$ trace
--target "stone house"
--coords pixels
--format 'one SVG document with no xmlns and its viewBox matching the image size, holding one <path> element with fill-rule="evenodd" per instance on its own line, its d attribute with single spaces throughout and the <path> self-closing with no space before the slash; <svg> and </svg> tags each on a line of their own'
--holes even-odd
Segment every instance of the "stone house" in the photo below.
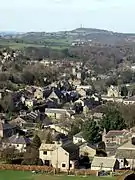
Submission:
<svg viewBox="0 0 135 180">
<path fill-rule="evenodd" d="M 82 89 L 86 91 L 90 89 L 91 89 L 91 85 L 77 85 L 76 90 L 78 91 Z"/>
<path fill-rule="evenodd" d="M 33 106 L 34 104 L 32 99 L 26 99 L 25 102 L 25 106 L 29 108 L 29 109 L 33 108 Z"/>
<path fill-rule="evenodd" d="M 79 79 L 73 79 L 75 80 L 70 79 L 69 82 L 70 83 L 74 86 L 77 86 L 81 84 L 81 80 Z"/>
<path fill-rule="evenodd" d="M 82 87 L 81 89 L 77 89 L 78 94 L 82 97 L 86 97 L 86 92 Z"/>
<path fill-rule="evenodd" d="M 16 134 L 17 129 L 16 126 L 10 124 L 6 121 L 4 120 L 0 120 L 0 137 L 2 138 L 6 138 L 10 137 L 15 134 Z"/>
<path fill-rule="evenodd" d="M 81 79 L 82 74 L 80 73 L 82 72 L 77 72 L 76 77 L 77 75 L 77 79 Z"/>
<path fill-rule="evenodd" d="M 8 138 L 7 141 L 6 140 L 3 144 L 3 147 L 13 147 L 20 152 L 25 152 L 26 150 L 27 143 L 28 144 L 30 144 L 30 139 L 23 136 L 20 136 L 19 134 L 15 134 L 17 135 L 14 135 Z"/>
<path fill-rule="evenodd" d="M 76 67 L 74 67 L 73 66 L 72 71 L 73 76 L 76 76 Z"/>
<path fill-rule="evenodd" d="M 131 139 L 126 143 L 125 143 L 119 147 L 118 148 L 116 152 L 116 156 L 115 156 L 118 160 L 120 164 L 120 170 L 121 168 L 125 168 L 129 167 L 130 169 L 135 168 L 135 145 L 131 143 L 133 142 L 132 141 Z"/>
<path fill-rule="evenodd" d="M 97 157 L 95 156 L 92 162 L 91 166 L 91 170 L 104 171 L 102 170 L 107 171 L 114 171 L 119 169 L 119 162 L 116 158 L 112 157 Z"/>
<path fill-rule="evenodd" d="M 83 143 L 79 145 L 79 155 L 82 156 L 88 156 L 90 160 L 92 158 L 96 155 L 96 147 L 95 146 L 88 143 Z"/>
<path fill-rule="evenodd" d="M 102 135 L 102 141 L 104 141 L 107 147 L 109 144 L 117 144 L 119 145 L 123 144 L 123 143 L 128 141 L 129 139 L 130 136 L 131 138 L 131 132 L 127 130 L 112 130 L 107 133 L 106 132 L 105 128 L 104 131 Z"/>
<path fill-rule="evenodd" d="M 75 113 L 75 111 L 71 110 L 61 109 L 47 108 L 45 110 L 45 114 L 49 117 L 55 119 L 67 118 L 71 118 Z"/>
<path fill-rule="evenodd" d="M 68 135 L 69 131 L 70 131 L 69 127 L 64 124 L 51 124 L 53 125 L 49 125 L 49 127 L 59 133 L 63 134 Z"/>
<path fill-rule="evenodd" d="M 103 101 L 112 102 L 124 103 L 123 102 L 123 98 L 121 97 L 111 97 L 104 95 L 101 96 L 101 97 Z"/>
<path fill-rule="evenodd" d="M 55 168 L 57 168 L 61 170 L 62 171 L 66 171 L 70 170 L 75 169 L 76 163 L 78 161 L 79 157 L 79 150 L 78 146 L 75 145 L 71 142 L 67 142 L 63 144 L 62 143 L 50 144 L 48 144 L 42 143 L 40 148 L 39 150 L 39 154 L 40 160 L 41 158 L 44 163 L 44 164 L 49 166 L 50 165 Z"/>
<path fill-rule="evenodd" d="M 108 89 L 107 96 L 110 97 L 121 97 L 121 93 L 119 87 L 118 87 L 111 85 Z"/>
<path fill-rule="evenodd" d="M 76 104 L 81 104 L 82 107 L 84 107 L 84 101 L 83 100 L 79 98 L 78 100 L 73 103 Z"/>
<path fill-rule="evenodd" d="M 52 152 L 59 146 L 61 145 L 57 144 L 47 144 L 44 142 L 42 142 L 42 143 L 39 150 L 39 156 L 42 160 L 44 164 L 45 165 L 49 166 L 53 164 L 51 162 L 52 158 Z"/>
<path fill-rule="evenodd" d="M 43 89 L 41 88 L 37 88 L 34 93 L 34 98 L 38 100 L 42 99 L 41 100 L 44 98 L 43 97 Z"/>
<path fill-rule="evenodd" d="M 61 101 L 62 96 L 61 92 L 56 89 L 52 89 L 52 90 L 48 97 L 46 98 L 52 100 L 58 103 L 58 105 Z"/>
<path fill-rule="evenodd" d="M 12 126 L 17 126 L 22 128 L 27 122 L 28 121 L 26 121 L 20 117 L 18 115 L 18 117 L 10 121 L 9 124 L 14 125 Z"/>
<path fill-rule="evenodd" d="M 73 136 L 73 143 L 76 144 L 82 143 L 86 142 L 86 141 L 83 136 L 83 133 L 81 132 Z"/>
</svg>

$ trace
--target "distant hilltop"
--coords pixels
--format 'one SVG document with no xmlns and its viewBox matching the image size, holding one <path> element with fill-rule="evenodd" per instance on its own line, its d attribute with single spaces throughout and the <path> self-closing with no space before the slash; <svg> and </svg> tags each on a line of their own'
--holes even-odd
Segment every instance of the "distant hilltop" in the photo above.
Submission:
<svg viewBox="0 0 135 180">
<path fill-rule="evenodd" d="M 8 31 L 0 31 L 0 35 L 11 35 L 24 34 L 28 34 L 26 33 L 31 34 L 40 33 L 44 34 L 48 33 L 46 34 L 57 33 L 55 34 L 60 33 L 72 32 L 81 33 L 104 33 L 109 34 L 107 33 L 111 34 L 115 33 L 116 34 L 122 34 L 131 35 L 135 35 L 135 33 L 120 33 L 112 31 L 105 30 L 103 29 L 90 28 L 86 28 L 80 27 L 82 28 L 77 28 L 72 30 L 62 31 L 53 32 L 55 31 L 48 32 L 46 31 L 32 31 L 24 32 Z"/>
<path fill-rule="evenodd" d="M 10 36 L 14 35 L 23 34 L 21 32 L 9 31 L 0 31 L 0 36 Z"/>
<path fill-rule="evenodd" d="M 119 33 L 111 31 L 101 29 L 91 28 L 86 28 L 80 27 L 82 28 L 78 28 L 68 31 L 49 32 L 28 32 L 24 33 L 16 32 L 0 32 L 0 36 L 3 38 L 7 38 L 8 39 L 10 38 L 15 39 L 20 41 L 20 40 L 24 41 L 28 43 L 32 43 L 35 42 L 39 44 L 44 44 L 44 42 L 48 41 L 49 43 L 54 42 L 55 42 L 56 45 L 59 44 L 62 46 L 63 46 L 63 42 L 68 45 L 75 41 L 92 42 L 103 44 L 111 44 L 109 45 L 128 43 L 134 43 L 135 41 L 135 34 L 125 33 Z M 59 40 L 61 40 L 61 44 L 60 42 Z"/>
</svg>

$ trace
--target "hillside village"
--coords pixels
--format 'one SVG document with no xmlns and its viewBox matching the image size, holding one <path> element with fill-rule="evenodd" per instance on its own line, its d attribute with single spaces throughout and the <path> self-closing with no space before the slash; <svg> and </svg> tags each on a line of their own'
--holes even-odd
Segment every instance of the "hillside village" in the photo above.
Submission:
<svg viewBox="0 0 135 180">
<path fill-rule="evenodd" d="M 98 82 L 102 80 L 108 80 L 111 76 L 108 74 L 95 74 L 91 68 L 79 61 L 74 61 L 48 60 L 44 59 L 39 62 L 35 61 L 34 62 L 30 61 L 29 64 L 39 65 L 39 64 L 46 68 L 50 68 L 54 69 L 57 67 L 60 72 L 55 80 L 48 81 L 45 85 L 30 85 L 26 84 L 14 90 L 8 89 L 7 87 L 1 88 L 0 93 L 0 155 L 3 162 L 14 164 L 33 165 L 41 165 L 50 166 L 64 172 L 70 171 L 76 169 L 88 169 L 102 171 L 112 171 L 126 169 L 131 169 L 135 168 L 135 127 L 134 112 L 135 98 L 133 90 L 131 91 L 130 86 L 133 84 L 126 84 L 123 86 L 116 85 L 113 83 L 109 85 L 102 91 L 95 86 L 95 82 Z M 20 55 L 14 52 L 12 56 L 5 52 L 0 56 L 3 60 L 1 64 L 1 70 L 7 61 L 10 62 L 14 61 Z M 50 79 L 48 77 L 42 76 L 43 81 L 45 82 Z"/>
</svg>

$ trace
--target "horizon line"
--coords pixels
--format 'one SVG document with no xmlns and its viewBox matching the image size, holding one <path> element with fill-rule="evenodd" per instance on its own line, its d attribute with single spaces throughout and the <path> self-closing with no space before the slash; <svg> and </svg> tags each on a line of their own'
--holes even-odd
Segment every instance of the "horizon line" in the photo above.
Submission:
<svg viewBox="0 0 135 180">
<path fill-rule="evenodd" d="M 67 29 L 59 30 L 55 31 L 51 31 L 39 30 L 32 30 L 24 31 L 10 30 L 0 30 L 0 33 L 13 33 L 17 34 L 18 33 L 22 34 L 29 33 L 43 33 L 41 32 L 50 33 L 65 32 L 72 31 L 78 29 L 91 29 L 95 30 L 93 29 L 97 30 L 106 31 L 114 33 L 130 34 L 135 34 L 135 32 L 128 32 L 116 31 L 103 28 L 95 28 L 91 27 L 93 28 L 87 27 L 77 27 L 79 28 Z"/>
</svg>

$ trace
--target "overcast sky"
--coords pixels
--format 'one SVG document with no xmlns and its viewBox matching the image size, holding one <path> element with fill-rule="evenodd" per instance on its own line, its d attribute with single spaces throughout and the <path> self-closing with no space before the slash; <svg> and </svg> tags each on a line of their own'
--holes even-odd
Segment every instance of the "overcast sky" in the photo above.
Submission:
<svg viewBox="0 0 135 180">
<path fill-rule="evenodd" d="M 18 31 L 22 32 L 27 31 L 51 31 L 68 30 L 76 28 L 83 24 L 84 27 L 105 29 L 110 30 L 121 32 L 135 32 L 135 25 L 134 21 L 135 13 L 135 0 L 0 0 L 0 31 Z"/>
</svg>

